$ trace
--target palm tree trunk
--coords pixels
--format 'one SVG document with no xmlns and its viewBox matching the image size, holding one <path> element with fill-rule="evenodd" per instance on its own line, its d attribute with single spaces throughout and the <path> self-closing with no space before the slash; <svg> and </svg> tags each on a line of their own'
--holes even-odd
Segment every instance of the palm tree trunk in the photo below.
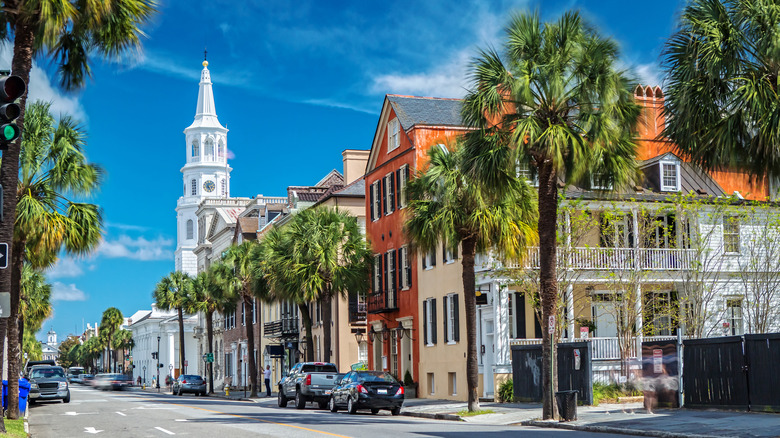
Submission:
<svg viewBox="0 0 780 438">
<path fill-rule="evenodd" d="M 323 358 L 324 362 L 331 362 L 332 329 L 331 320 L 332 322 L 332 297 L 330 287 L 327 286 L 321 299 L 322 303 L 323 335 L 323 340 L 324 354 Z"/>
<path fill-rule="evenodd" d="M 478 393 L 478 380 L 479 376 L 478 369 L 476 321 L 476 308 L 475 275 L 474 267 L 475 247 L 476 241 L 472 238 L 467 238 L 462 241 L 462 280 L 463 284 L 467 339 L 467 362 L 466 360 L 467 371 L 466 376 L 467 380 L 468 410 L 471 412 L 479 411 L 480 407 Z M 492 372 L 492 371 L 485 369 L 485 372 Z M 447 314 L 442 317 L 447 318 Z"/>
<path fill-rule="evenodd" d="M 9 419 L 18 419 L 19 415 L 18 404 L 18 379 L 22 359 L 21 352 L 22 343 L 19 337 L 21 332 L 20 326 L 23 322 L 19 311 L 20 299 L 20 283 L 23 266 L 23 252 L 26 241 L 19 241 L 13 243 L 11 251 L 13 255 L 11 258 L 11 309 L 9 320 L 8 341 L 9 345 L 8 388 L 8 413 L 7 415 Z"/>
<path fill-rule="evenodd" d="M 184 344 L 185 340 L 184 330 L 183 315 L 183 310 L 181 306 L 177 308 L 178 313 L 179 327 L 179 340 L 180 344 L 179 361 L 179 373 L 180 375 L 184 373 L 185 352 L 185 348 Z"/>
<path fill-rule="evenodd" d="M 206 321 L 207 339 L 208 347 L 208 351 L 213 357 L 213 311 L 205 312 Z M 208 369 L 209 389 L 209 393 L 214 394 L 213 383 L 213 362 L 207 363 Z"/>
<path fill-rule="evenodd" d="M 244 296 L 244 304 L 246 308 L 245 315 L 250 312 L 250 315 L 245 317 L 246 322 L 247 350 L 248 362 L 251 386 L 250 397 L 254 398 L 257 397 L 257 383 L 258 379 L 257 372 L 257 367 L 255 355 L 255 345 L 254 326 L 253 322 L 254 316 L 254 312 L 252 312 L 252 299 L 250 295 L 246 294 Z"/>
<path fill-rule="evenodd" d="M 542 311 L 542 327 L 548 324 L 551 318 L 557 316 L 557 292 L 556 261 L 557 206 L 558 198 L 557 177 L 550 161 L 544 161 L 539 167 L 539 180 L 538 205 L 539 210 L 538 227 L 540 247 L 540 296 Z M 542 347 L 543 355 L 542 368 L 543 406 L 543 419 L 554 419 L 558 417 L 557 408 L 552 394 L 557 390 L 557 384 L 556 347 L 554 343 L 554 334 L 550 334 L 548 329 L 544 329 Z"/>
<path fill-rule="evenodd" d="M 305 332 L 306 354 L 306 360 L 314 360 L 314 347 L 312 333 L 312 321 L 306 304 L 300 303 L 299 302 L 298 306 L 303 322 Z"/>
</svg>

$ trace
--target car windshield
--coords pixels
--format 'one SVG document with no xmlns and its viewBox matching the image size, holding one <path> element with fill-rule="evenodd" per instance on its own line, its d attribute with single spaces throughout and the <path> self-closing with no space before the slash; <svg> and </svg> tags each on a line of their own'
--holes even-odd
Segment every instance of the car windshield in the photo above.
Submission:
<svg viewBox="0 0 780 438">
<path fill-rule="evenodd" d="M 398 382 L 388 373 L 380 372 L 361 372 L 357 373 L 356 380 L 366 383 L 374 382 L 387 383 L 392 383 L 394 384 Z"/>
<path fill-rule="evenodd" d="M 59 377 L 64 378 L 64 371 L 60 368 L 40 368 L 38 369 L 33 369 L 30 374 L 30 377 L 34 379 L 39 378 L 54 378 Z"/>
<path fill-rule="evenodd" d="M 184 375 L 179 379 L 184 380 L 202 380 L 200 376 L 194 375 Z"/>
</svg>

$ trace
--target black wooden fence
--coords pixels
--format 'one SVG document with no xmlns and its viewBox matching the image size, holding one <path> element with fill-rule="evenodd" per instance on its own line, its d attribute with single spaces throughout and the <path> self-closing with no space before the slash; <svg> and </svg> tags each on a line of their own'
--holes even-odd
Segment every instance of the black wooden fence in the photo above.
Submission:
<svg viewBox="0 0 780 438">
<path fill-rule="evenodd" d="M 751 411 L 765 411 L 780 412 L 780 332 L 771 334 L 745 335 L 744 343 L 745 357 Z"/>
<path fill-rule="evenodd" d="M 591 350 L 589 342 L 576 342 L 574 343 L 559 343 L 557 361 L 558 383 L 558 390 L 578 390 L 578 400 L 584 404 L 589 405 L 593 403 Z M 542 347 L 540 343 L 533 345 L 516 345 L 512 347 L 513 386 L 515 399 L 519 401 L 532 402 L 540 402 L 542 398 Z"/>
</svg>

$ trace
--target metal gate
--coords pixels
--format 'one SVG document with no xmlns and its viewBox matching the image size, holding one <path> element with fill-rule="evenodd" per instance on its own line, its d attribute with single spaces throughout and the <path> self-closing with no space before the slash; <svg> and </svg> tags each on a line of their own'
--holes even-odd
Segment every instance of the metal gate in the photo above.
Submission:
<svg viewBox="0 0 780 438">
<path fill-rule="evenodd" d="M 558 385 L 558 390 L 578 390 L 578 399 L 588 406 L 593 403 L 592 378 L 592 366 L 590 342 L 577 342 L 575 343 L 559 343 L 557 359 Z M 540 402 L 542 398 L 542 347 L 540 343 L 533 345 L 518 345 L 512 346 L 512 362 L 514 395 L 516 400 L 526 402 Z"/>
</svg>

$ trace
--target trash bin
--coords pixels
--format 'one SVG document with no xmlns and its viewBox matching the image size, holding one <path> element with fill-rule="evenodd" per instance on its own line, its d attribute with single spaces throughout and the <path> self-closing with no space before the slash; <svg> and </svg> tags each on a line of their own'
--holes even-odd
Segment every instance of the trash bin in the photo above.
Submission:
<svg viewBox="0 0 780 438">
<path fill-rule="evenodd" d="M 2 397 L 3 409 L 7 411 L 8 403 L 8 381 L 3 379 L 2 383 L 3 387 L 2 392 Z"/>
<path fill-rule="evenodd" d="M 20 414 L 24 414 L 26 410 L 28 397 L 31 386 L 30 382 L 24 378 L 19 379 L 19 410 Z"/>
<path fill-rule="evenodd" d="M 566 390 L 557 392 L 555 394 L 556 401 L 561 421 L 573 421 L 577 419 L 577 398 L 578 390 Z"/>
</svg>

